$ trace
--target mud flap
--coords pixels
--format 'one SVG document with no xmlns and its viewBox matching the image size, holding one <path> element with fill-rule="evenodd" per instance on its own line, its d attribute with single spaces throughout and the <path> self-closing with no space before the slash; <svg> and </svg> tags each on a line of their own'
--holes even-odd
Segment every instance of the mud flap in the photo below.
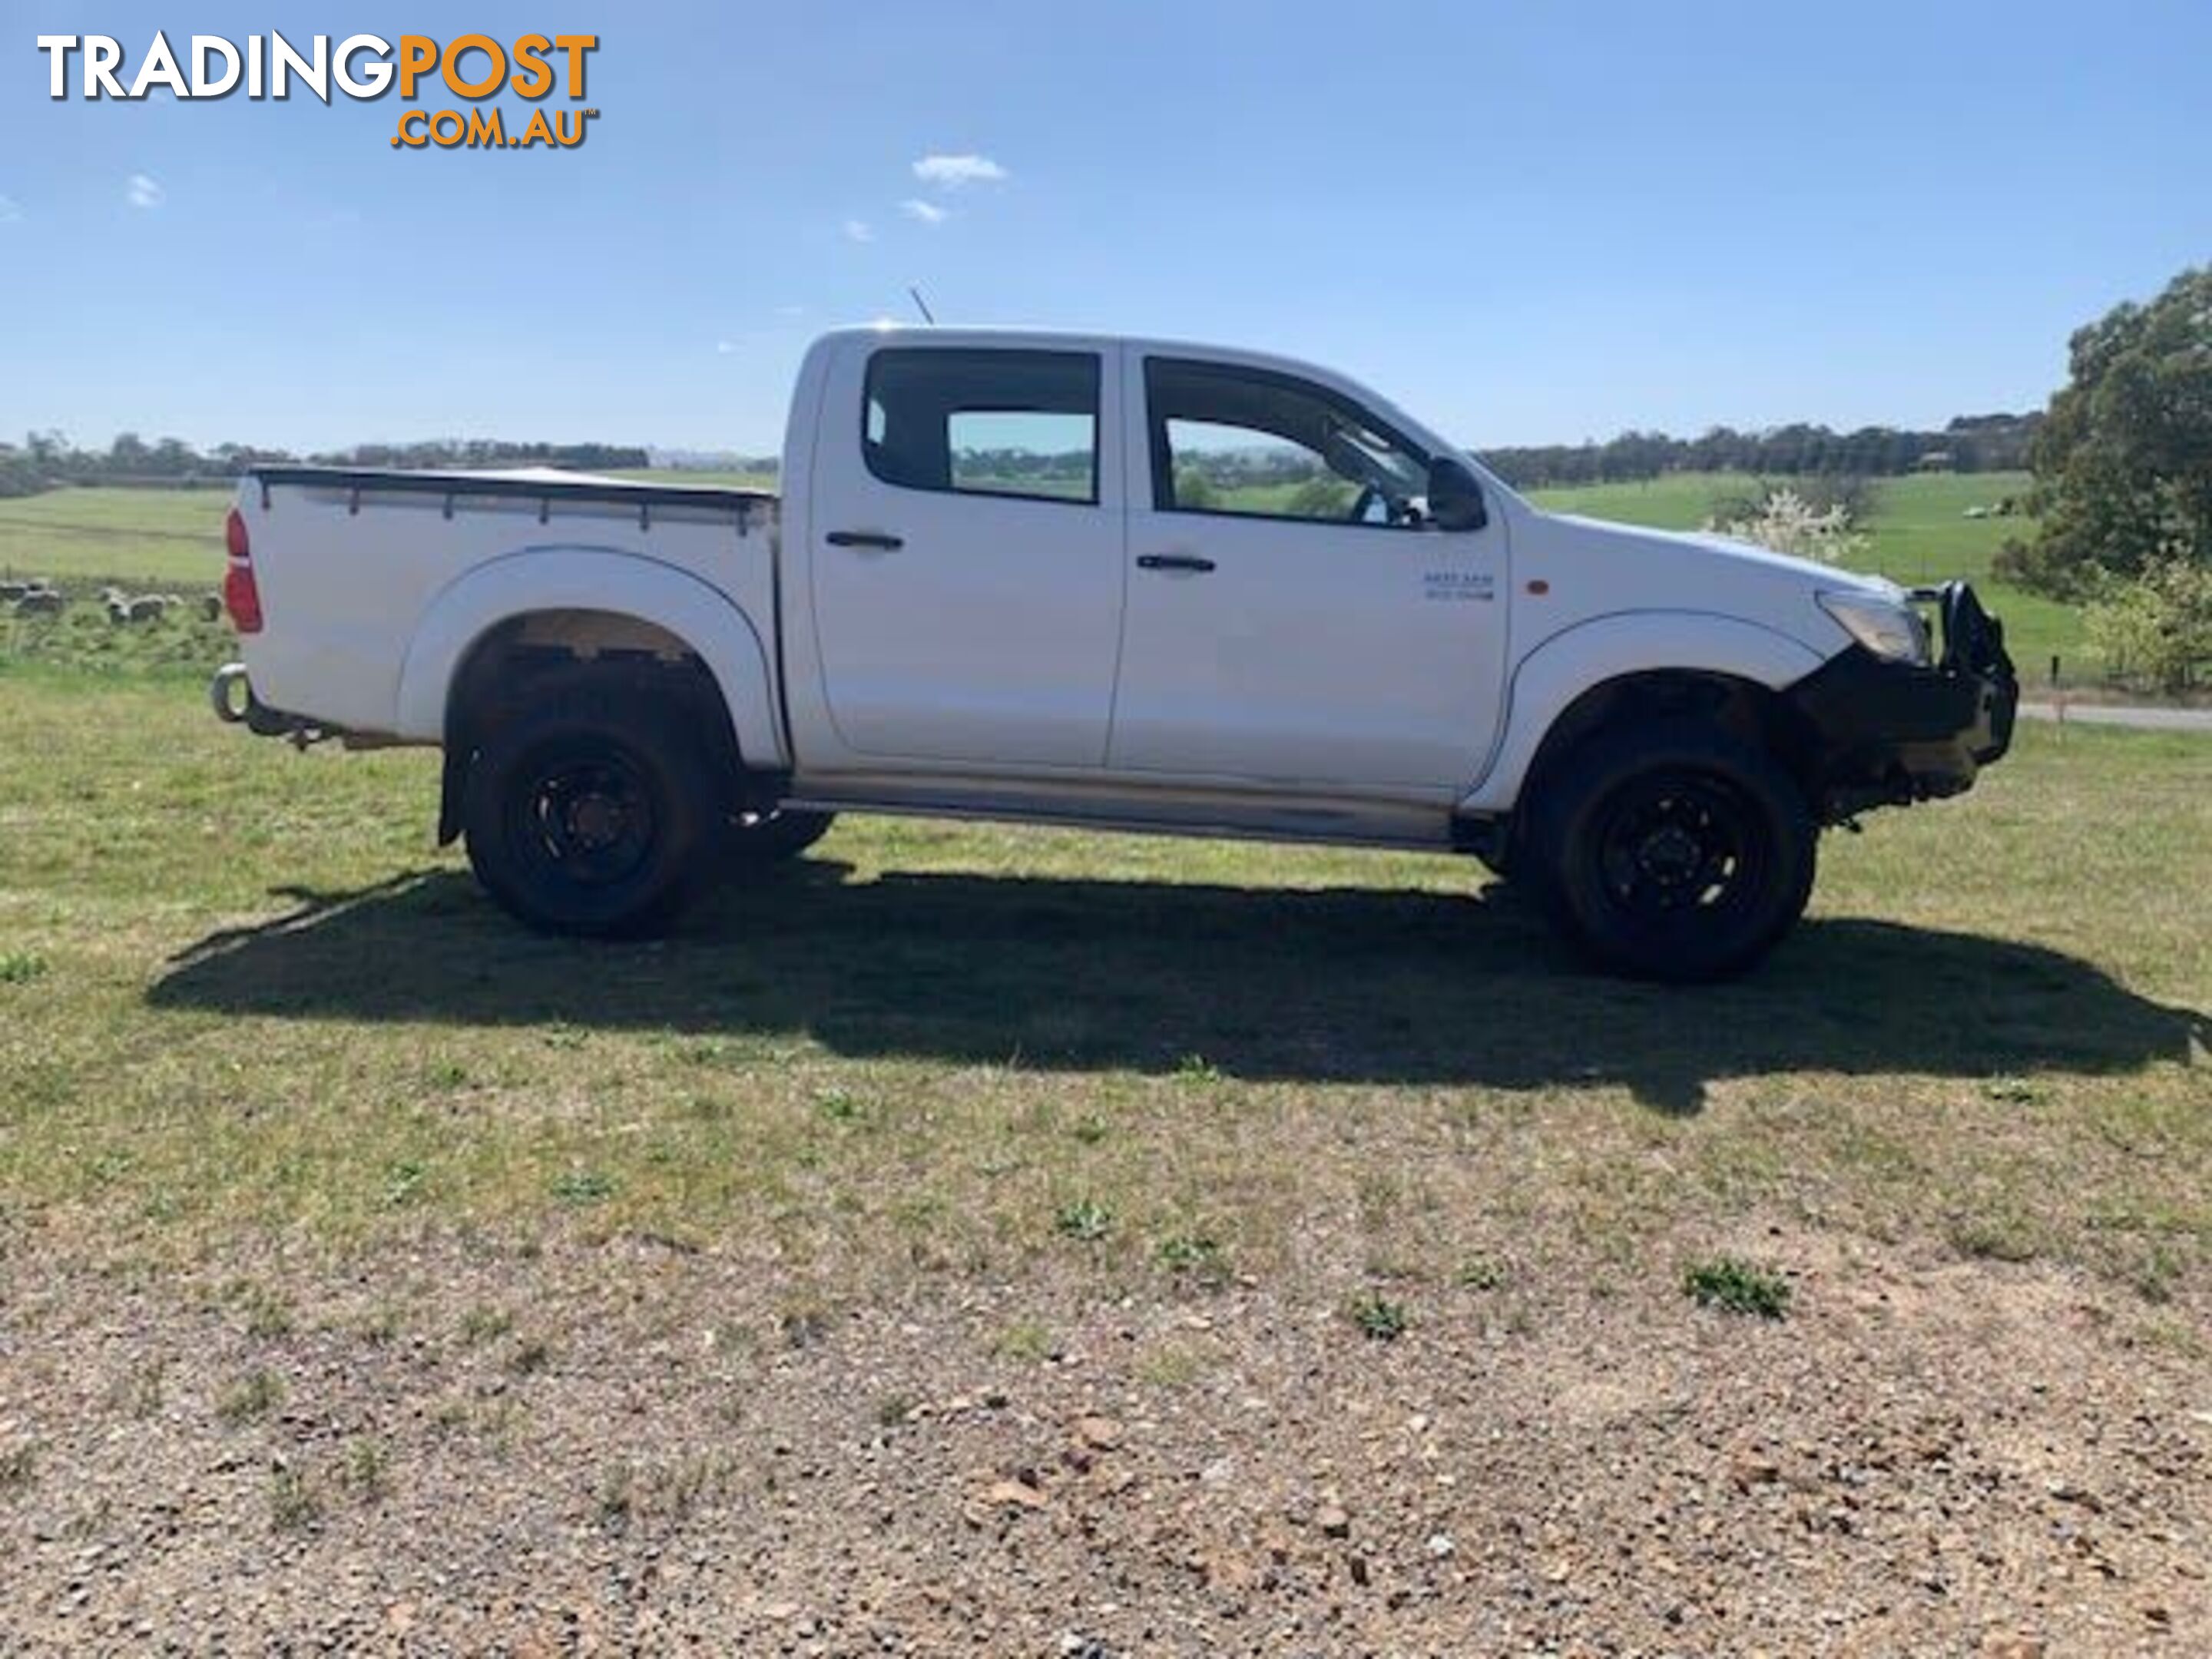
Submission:
<svg viewBox="0 0 2212 1659">
<path fill-rule="evenodd" d="M 442 848 L 458 840 L 463 828 L 465 793 L 471 772 L 474 751 L 450 744 L 445 749 L 441 773 L 441 791 L 436 844 Z"/>
</svg>

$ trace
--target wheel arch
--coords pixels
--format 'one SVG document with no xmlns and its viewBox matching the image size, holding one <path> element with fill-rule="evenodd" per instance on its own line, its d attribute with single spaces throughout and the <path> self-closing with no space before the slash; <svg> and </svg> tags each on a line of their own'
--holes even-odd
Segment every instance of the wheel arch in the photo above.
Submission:
<svg viewBox="0 0 2212 1659">
<path fill-rule="evenodd" d="M 1734 618 L 1701 613 L 1642 613 L 1586 623 L 1548 640 L 1524 660 L 1513 676 L 1503 733 L 1483 775 L 1461 803 L 1461 812 L 1494 818 L 1516 811 L 1547 767 L 1586 737 L 1625 718 L 1701 710 L 1778 754 L 1796 769 L 1791 714 L 1780 692 L 1820 665 L 1819 654 L 1786 634 Z"/>
<path fill-rule="evenodd" d="M 531 617 L 578 613 L 609 619 L 599 630 L 610 638 L 622 629 L 657 630 L 702 665 L 717 685 L 748 763 L 781 767 L 787 758 L 775 712 L 769 655 L 756 622 L 727 596 L 687 572 L 636 555 L 584 547 L 537 547 L 480 564 L 441 592 L 414 628 L 400 679 L 394 730 L 416 741 L 443 741 L 458 677 L 464 664 L 505 627 Z M 574 642 L 591 649 L 587 629 Z"/>
<path fill-rule="evenodd" d="M 507 693 L 528 677 L 567 664 L 618 664 L 674 695 L 696 702 L 714 732 L 726 737 L 732 778 L 741 766 L 781 769 L 785 759 L 765 649 L 750 618 L 728 599 L 688 573 L 629 555 L 586 549 L 536 549 L 479 567 L 441 595 L 417 625 L 402 673 L 396 727 L 404 737 L 442 744 L 446 753 L 438 836 L 442 843 L 459 832 L 462 797 L 474 751 Z"/>
</svg>

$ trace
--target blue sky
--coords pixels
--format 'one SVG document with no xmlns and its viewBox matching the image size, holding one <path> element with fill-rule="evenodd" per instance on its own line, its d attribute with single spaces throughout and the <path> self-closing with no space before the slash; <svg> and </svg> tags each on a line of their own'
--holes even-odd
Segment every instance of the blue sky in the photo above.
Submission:
<svg viewBox="0 0 2212 1659">
<path fill-rule="evenodd" d="M 1188 0 L 1099 5 L 456 5 L 416 7 L 4 0 L 0 82 L 0 433 L 51 427 L 98 442 L 118 430 L 308 447 L 433 434 L 611 440 L 760 452 L 776 446 L 790 373 L 812 331 L 907 311 L 906 285 L 921 283 L 941 318 L 1222 339 L 1330 362 L 1475 446 L 1786 422 L 1936 423 L 1957 412 L 2039 405 L 2062 376 L 2071 329 L 2212 254 L 2212 5 L 1536 3 Z M 393 149 L 397 94 L 375 102 L 50 102 L 39 33 L 114 34 L 135 68 L 157 27 L 189 34 L 598 32 L 586 101 L 602 112 L 583 148 L 567 153 Z M 987 156 L 1006 176 L 958 183 L 916 176 L 927 156 Z"/>
</svg>

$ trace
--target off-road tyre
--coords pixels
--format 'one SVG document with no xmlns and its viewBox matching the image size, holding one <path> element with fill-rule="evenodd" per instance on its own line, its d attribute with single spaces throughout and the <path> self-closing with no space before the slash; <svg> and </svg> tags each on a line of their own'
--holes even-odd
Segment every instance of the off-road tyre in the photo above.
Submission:
<svg viewBox="0 0 2212 1659">
<path fill-rule="evenodd" d="M 1608 971 L 1666 982 L 1705 981 L 1740 974 L 1763 958 L 1794 927 L 1808 900 L 1816 869 L 1817 826 L 1797 781 L 1767 753 L 1705 722 L 1686 716 L 1619 726 L 1595 732 L 1546 770 L 1534 803 L 1526 857 L 1516 860 L 1516 874 L 1532 874 L 1548 913 L 1588 957 Z"/>
<path fill-rule="evenodd" d="M 711 867 L 721 807 L 707 757 L 690 723 L 672 702 L 615 683 L 596 687 L 586 679 L 512 717 L 488 735 L 471 767 L 462 819 L 469 858 L 479 881 L 495 901 L 526 924 L 544 932 L 593 937 L 638 937 L 665 931 L 696 890 Z"/>
</svg>

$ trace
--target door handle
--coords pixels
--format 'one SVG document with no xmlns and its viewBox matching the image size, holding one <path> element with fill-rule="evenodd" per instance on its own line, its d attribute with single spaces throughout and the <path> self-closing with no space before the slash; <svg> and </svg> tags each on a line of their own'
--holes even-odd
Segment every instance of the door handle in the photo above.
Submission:
<svg viewBox="0 0 2212 1659">
<path fill-rule="evenodd" d="M 1200 556 L 1181 554 L 1151 554 L 1139 556 L 1135 562 L 1139 569 L 1157 571 L 1175 571 L 1194 573 L 1208 573 L 1217 568 L 1214 561 Z"/>
<path fill-rule="evenodd" d="M 885 551 L 896 550 L 903 546 L 902 538 L 890 534 L 874 532 L 835 531 L 827 533 L 825 539 L 830 545 L 841 548 L 863 548 Z"/>
</svg>

